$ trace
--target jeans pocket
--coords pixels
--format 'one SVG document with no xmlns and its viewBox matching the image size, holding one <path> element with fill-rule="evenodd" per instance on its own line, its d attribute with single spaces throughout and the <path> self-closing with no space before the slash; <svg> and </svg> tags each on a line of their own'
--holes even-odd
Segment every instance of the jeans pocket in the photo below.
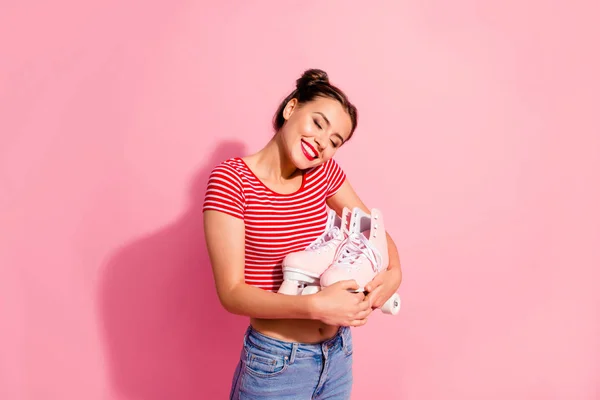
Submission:
<svg viewBox="0 0 600 400">
<path fill-rule="evenodd" d="M 288 358 L 277 354 L 271 354 L 258 348 L 247 346 L 246 349 L 246 356 L 244 362 L 246 371 L 251 374 L 260 377 L 273 377 L 282 374 L 288 367 Z"/>
</svg>

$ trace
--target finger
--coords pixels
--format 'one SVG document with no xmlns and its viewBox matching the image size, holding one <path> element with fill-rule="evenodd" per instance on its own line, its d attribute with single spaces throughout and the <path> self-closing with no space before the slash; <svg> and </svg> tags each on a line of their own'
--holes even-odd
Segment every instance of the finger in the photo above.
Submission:
<svg viewBox="0 0 600 400">
<path fill-rule="evenodd" d="M 378 304 L 380 303 L 381 293 L 384 287 L 380 286 L 374 290 L 367 295 L 366 299 L 370 304 L 371 307 L 378 308 L 382 305 Z"/>
<path fill-rule="evenodd" d="M 367 318 L 372 312 L 373 310 L 370 308 L 366 309 L 368 310 L 364 310 L 357 313 L 356 314 L 354 317 L 354 319 L 358 320 L 362 320 Z"/>
<path fill-rule="evenodd" d="M 361 301 L 358 305 L 359 310 L 362 311 L 367 310 L 371 310 L 371 304 L 369 300 L 363 300 L 365 301 Z"/>
<path fill-rule="evenodd" d="M 374 289 L 373 290 L 368 292 L 366 296 L 368 299 L 376 297 L 380 294 L 384 287 L 381 285 L 379 286 L 378 286 Z"/>
<path fill-rule="evenodd" d="M 381 296 L 376 296 L 378 297 L 373 298 L 371 302 L 371 308 L 374 309 L 378 309 L 382 307 L 384 303 Z"/>
<path fill-rule="evenodd" d="M 358 292 L 350 294 L 359 302 L 363 302 L 365 299 L 366 295 L 362 292 Z"/>
<path fill-rule="evenodd" d="M 366 319 L 355 320 L 351 321 L 349 326 L 355 327 L 359 327 L 364 325 L 367 323 L 367 319 L 365 318 Z"/>
<path fill-rule="evenodd" d="M 366 292 L 371 292 L 381 285 L 383 282 L 383 274 L 381 273 L 374 277 L 372 281 L 368 283 L 365 287 Z"/>
<path fill-rule="evenodd" d="M 359 288 L 358 283 L 354 280 L 346 280 L 338 282 L 334 285 L 338 285 L 341 289 L 348 290 L 355 290 Z"/>
</svg>

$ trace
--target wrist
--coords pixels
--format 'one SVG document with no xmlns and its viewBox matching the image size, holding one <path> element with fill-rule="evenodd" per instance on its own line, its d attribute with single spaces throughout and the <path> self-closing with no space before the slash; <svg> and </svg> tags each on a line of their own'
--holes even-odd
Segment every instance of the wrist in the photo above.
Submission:
<svg viewBox="0 0 600 400">
<path fill-rule="evenodd" d="M 302 295 L 306 300 L 307 307 L 306 307 L 308 314 L 308 318 L 314 320 L 320 320 L 321 316 L 321 306 L 320 297 L 317 292 L 314 294 L 306 295 Z"/>
</svg>

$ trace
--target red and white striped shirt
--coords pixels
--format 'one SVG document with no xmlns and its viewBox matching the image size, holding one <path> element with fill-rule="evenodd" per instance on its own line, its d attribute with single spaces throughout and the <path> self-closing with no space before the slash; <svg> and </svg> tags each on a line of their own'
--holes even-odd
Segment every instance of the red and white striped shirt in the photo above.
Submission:
<svg viewBox="0 0 600 400">
<path fill-rule="evenodd" d="M 279 194 L 268 188 L 258 179 L 241 158 L 233 158 L 225 161 L 214 168 L 209 178 L 203 209 L 220 211 L 243 220 L 245 224 L 245 280 L 247 284 L 271 291 L 277 291 L 283 279 L 281 267 L 282 260 L 288 253 L 303 250 L 324 231 L 327 220 L 327 211 L 326 200 L 337 192 L 345 180 L 345 173 L 333 159 L 305 172 L 300 190 L 290 194 Z"/>
</svg>

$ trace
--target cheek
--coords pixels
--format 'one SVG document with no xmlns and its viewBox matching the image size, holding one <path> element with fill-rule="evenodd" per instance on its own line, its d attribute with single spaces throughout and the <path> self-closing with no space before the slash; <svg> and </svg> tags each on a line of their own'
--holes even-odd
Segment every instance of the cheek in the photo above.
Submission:
<svg viewBox="0 0 600 400">
<path fill-rule="evenodd" d="M 300 128 L 301 134 L 311 136 L 315 135 L 316 129 L 317 128 L 312 121 L 305 122 L 307 123 L 302 124 Z"/>
<path fill-rule="evenodd" d="M 296 122 L 288 125 L 285 134 L 287 139 L 291 141 L 298 140 L 298 136 L 315 136 L 315 131 L 311 123 L 302 123 Z"/>
<path fill-rule="evenodd" d="M 328 147 L 324 153 L 324 157 L 327 161 L 328 160 L 334 156 L 337 150 L 337 148 L 335 148 L 332 146 L 328 146 Z"/>
</svg>

